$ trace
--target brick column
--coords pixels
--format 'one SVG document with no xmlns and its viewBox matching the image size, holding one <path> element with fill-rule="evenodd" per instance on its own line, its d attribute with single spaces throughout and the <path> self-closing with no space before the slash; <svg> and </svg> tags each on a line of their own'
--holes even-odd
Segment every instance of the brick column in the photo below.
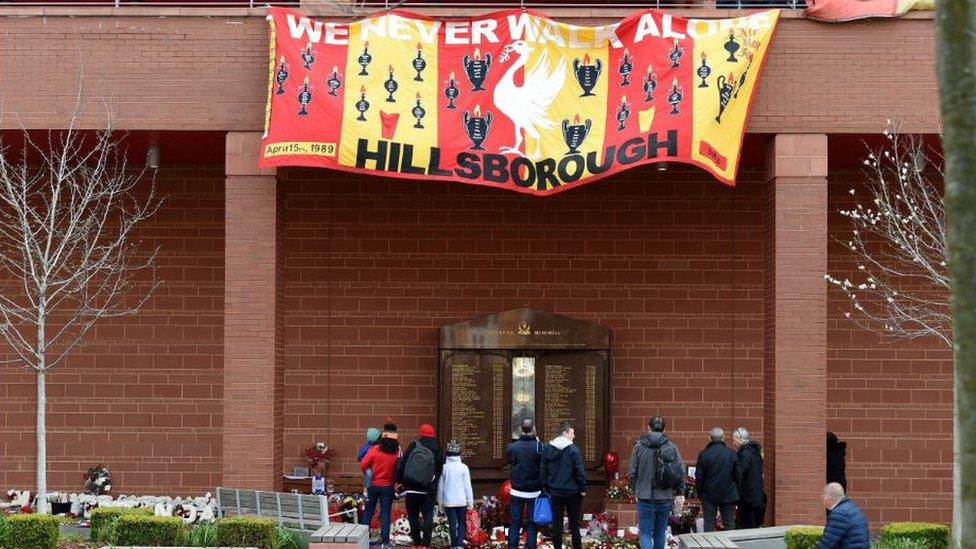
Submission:
<svg viewBox="0 0 976 549">
<path fill-rule="evenodd" d="M 282 487 L 284 358 L 283 347 L 283 283 L 282 224 L 284 203 L 274 170 L 257 170 L 260 133 L 229 132 L 226 139 L 224 350 L 223 391 L 223 486 L 275 491 Z"/>
<path fill-rule="evenodd" d="M 779 525 L 795 523 L 822 524 L 824 511 L 820 497 L 825 475 L 826 389 L 826 285 L 824 277 L 827 267 L 827 136 L 822 134 L 780 134 L 772 139 L 767 150 L 765 247 L 764 426 L 767 492 L 769 499 L 767 520 Z"/>
</svg>

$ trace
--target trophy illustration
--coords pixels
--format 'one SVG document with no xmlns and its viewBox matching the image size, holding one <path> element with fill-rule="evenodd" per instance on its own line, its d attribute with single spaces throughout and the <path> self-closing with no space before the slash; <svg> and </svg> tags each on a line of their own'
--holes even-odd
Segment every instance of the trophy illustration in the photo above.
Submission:
<svg viewBox="0 0 976 549">
<path fill-rule="evenodd" d="M 735 41 L 735 33 L 733 29 L 730 29 L 729 33 L 729 37 L 728 41 L 724 45 L 724 49 L 729 52 L 729 56 L 727 59 L 728 62 L 738 62 L 737 57 L 736 59 L 735 54 L 740 48 L 740 44 Z"/>
<path fill-rule="evenodd" d="M 618 122 L 617 131 L 624 130 L 626 121 L 631 113 L 627 99 L 625 94 L 621 99 L 621 103 L 617 111 L 616 115 L 616 119 Z"/>
<path fill-rule="evenodd" d="M 364 49 L 362 54 L 358 58 L 358 63 L 361 67 L 361 71 L 357 74 L 360 76 L 368 76 L 367 67 L 371 63 L 372 57 L 368 50 L 368 40 L 364 44 Z"/>
<path fill-rule="evenodd" d="M 287 68 L 284 55 L 282 54 L 278 68 L 275 75 L 275 80 L 278 86 L 275 92 L 276 95 L 284 94 L 285 92 L 283 85 L 287 79 L 289 74 Z"/>
<path fill-rule="evenodd" d="M 679 114 L 678 106 L 683 98 L 683 94 L 681 86 L 678 83 L 677 78 L 674 78 L 672 83 L 671 90 L 667 98 L 667 102 L 671 105 L 672 109 L 670 112 L 671 115 L 675 115 Z"/>
<path fill-rule="evenodd" d="M 306 116 L 308 113 L 306 106 L 312 101 L 312 94 L 309 90 L 309 81 L 308 76 L 305 76 L 303 86 L 297 97 L 301 107 L 300 111 L 298 113 L 299 116 Z"/>
<path fill-rule="evenodd" d="M 455 72 L 451 71 L 449 79 L 448 84 L 444 91 L 444 95 L 449 99 L 449 103 L 446 108 L 449 109 L 456 109 L 454 101 L 459 95 L 459 90 L 455 84 Z"/>
<path fill-rule="evenodd" d="M 701 64 L 698 68 L 696 72 L 697 76 L 701 79 L 701 83 L 697 86 L 700 88 L 704 88 L 709 87 L 705 79 L 711 74 L 712 70 L 707 64 L 707 60 L 706 53 L 702 51 L 701 58 Z"/>
<path fill-rule="evenodd" d="M 578 114 L 576 114 L 572 126 L 567 118 L 562 121 L 562 132 L 565 142 L 569 148 L 565 155 L 569 155 L 580 154 L 578 147 L 582 144 L 589 132 L 592 124 L 591 119 L 586 119 L 584 123 L 580 124 L 580 118 Z"/>
<path fill-rule="evenodd" d="M 421 74 L 427 65 L 427 63 L 422 57 L 422 44 L 418 42 L 417 45 L 417 57 L 412 61 L 412 65 L 417 74 L 414 79 L 414 81 L 423 82 Z"/>
<path fill-rule="evenodd" d="M 473 59 L 466 54 L 462 57 L 462 66 L 469 80 L 473 86 L 472 91 L 485 91 L 482 85 L 486 79 L 492 62 L 491 54 L 486 54 L 484 59 L 481 58 L 480 49 L 476 48 L 473 55 Z"/>
<path fill-rule="evenodd" d="M 632 72 L 633 66 L 629 52 L 629 50 L 625 48 L 618 72 L 621 74 L 622 78 L 621 86 L 627 86 L 630 84 L 629 80 L 629 76 Z"/>
<path fill-rule="evenodd" d="M 680 64 L 679 62 L 684 53 L 684 49 L 679 43 L 678 39 L 674 39 L 673 48 L 669 51 L 668 58 L 671 60 L 672 64 L 670 68 L 679 68 Z"/>
<path fill-rule="evenodd" d="M 339 72 L 337 66 L 334 66 L 330 78 L 325 82 L 329 88 L 329 94 L 335 97 L 337 97 L 336 91 L 341 87 L 342 82 L 339 76 Z"/>
<path fill-rule="evenodd" d="M 393 66 L 389 64 L 389 75 L 388 79 L 384 83 L 384 88 L 388 93 L 388 97 L 386 98 L 386 102 L 394 102 L 396 101 L 393 95 L 398 88 L 398 84 L 394 78 Z"/>
<path fill-rule="evenodd" d="M 488 111 L 484 117 L 481 116 L 481 112 L 480 105 L 475 105 L 473 116 L 466 111 L 462 115 L 465 131 L 472 143 L 472 150 L 484 150 L 482 143 L 486 140 L 492 121 L 492 114 Z"/>
<path fill-rule="evenodd" d="M 355 103 L 354 107 L 360 113 L 356 120 L 362 121 L 366 121 L 364 114 L 370 108 L 370 103 L 366 100 L 365 95 L 365 87 L 361 85 L 360 92 L 360 99 Z"/>
<path fill-rule="evenodd" d="M 422 119 L 426 116 L 426 111 L 421 105 L 421 97 L 419 92 L 417 92 L 416 97 L 416 102 L 415 106 L 411 110 L 412 115 L 416 120 L 416 124 L 412 127 L 419 129 L 424 129 L 424 126 L 422 124 Z"/>
<path fill-rule="evenodd" d="M 584 93 L 579 97 L 594 96 L 592 90 L 596 85 L 597 81 L 602 70 L 602 63 L 600 59 L 596 59 L 594 64 L 590 64 L 590 58 L 587 52 L 581 64 L 579 57 L 574 59 L 573 64 L 575 76 Z"/>
<path fill-rule="evenodd" d="M 310 70 L 311 66 L 314 62 L 315 58 L 314 54 L 312 50 L 312 44 L 313 43 L 309 42 L 306 48 L 302 50 L 301 54 L 301 58 L 303 62 L 303 65 L 306 70 Z"/>
<path fill-rule="evenodd" d="M 654 101 L 653 94 L 657 86 L 656 74 L 654 73 L 651 65 L 648 65 L 646 75 L 644 80 L 643 89 L 645 93 L 645 102 Z"/>
<path fill-rule="evenodd" d="M 728 79 L 723 75 L 720 75 L 717 79 L 718 92 L 719 98 L 719 111 L 715 119 L 717 123 L 721 124 L 721 117 L 732 96 L 733 90 L 733 84 L 735 81 L 734 75 L 730 72 Z"/>
</svg>

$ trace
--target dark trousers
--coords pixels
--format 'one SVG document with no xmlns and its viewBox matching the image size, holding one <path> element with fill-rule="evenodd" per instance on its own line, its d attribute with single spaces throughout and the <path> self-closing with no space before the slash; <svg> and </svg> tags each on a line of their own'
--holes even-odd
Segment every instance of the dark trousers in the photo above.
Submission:
<svg viewBox="0 0 976 549">
<path fill-rule="evenodd" d="M 435 499 L 433 495 L 427 494 L 407 493 L 405 496 L 405 505 L 410 527 L 410 535 L 415 546 L 430 547 L 434 515 Z M 421 513 L 423 516 L 422 522 L 420 517 Z"/>
<path fill-rule="evenodd" d="M 381 541 L 385 544 L 389 544 L 390 529 L 390 517 L 394 491 L 393 486 L 378 487 L 380 486 L 370 486 L 367 491 L 368 495 L 364 514 L 362 520 L 362 524 L 370 525 L 378 503 L 380 510 L 380 517 Z"/>
<path fill-rule="evenodd" d="M 524 498 L 512 496 L 509 508 L 511 520 L 510 524 L 508 540 L 508 547 L 511 549 L 518 549 L 520 536 L 523 520 L 523 512 L 528 512 L 524 522 L 525 530 L 527 534 L 526 549 L 536 549 L 537 541 L 537 527 L 533 519 L 536 498 Z"/>
<path fill-rule="evenodd" d="M 466 536 L 466 507 L 446 507 L 445 510 L 448 520 L 450 539 L 450 548 L 459 549 L 463 547 Z"/>
<path fill-rule="evenodd" d="M 740 521 L 739 527 L 743 529 L 757 528 L 761 527 L 764 521 L 764 510 L 763 506 L 756 506 L 740 504 L 738 508 L 739 509 Z"/>
<path fill-rule="evenodd" d="M 580 528 L 582 496 L 578 493 L 566 496 L 553 494 L 551 499 L 553 514 L 553 539 L 552 541 L 554 549 L 562 549 L 563 535 L 563 518 L 565 512 L 568 517 L 568 520 L 572 542 L 573 549 L 581 549 L 582 547 Z"/>
<path fill-rule="evenodd" d="M 716 517 L 717 512 L 720 512 L 725 530 L 735 530 L 735 503 L 723 504 L 714 504 L 706 501 L 702 501 L 702 507 L 705 532 L 711 532 L 715 531 Z"/>
</svg>

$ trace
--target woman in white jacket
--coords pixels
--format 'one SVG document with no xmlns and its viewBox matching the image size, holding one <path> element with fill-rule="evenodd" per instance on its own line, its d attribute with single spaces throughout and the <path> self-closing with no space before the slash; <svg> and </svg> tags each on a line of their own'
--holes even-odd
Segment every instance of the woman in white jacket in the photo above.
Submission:
<svg viewBox="0 0 976 549">
<path fill-rule="evenodd" d="M 452 439 L 447 445 L 446 449 L 447 457 L 438 485 L 437 500 L 441 510 L 445 512 L 448 519 L 451 545 L 452 549 L 462 549 L 466 534 L 466 509 L 473 509 L 473 492 L 469 469 L 461 460 L 461 449 L 459 443 Z"/>
</svg>

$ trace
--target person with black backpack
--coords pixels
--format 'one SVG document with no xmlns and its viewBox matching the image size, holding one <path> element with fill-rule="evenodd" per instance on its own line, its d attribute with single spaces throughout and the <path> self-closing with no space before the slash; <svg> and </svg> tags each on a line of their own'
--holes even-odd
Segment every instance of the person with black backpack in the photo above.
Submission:
<svg viewBox="0 0 976 549">
<path fill-rule="evenodd" d="M 629 483 L 636 499 L 639 528 L 639 538 L 641 549 L 665 549 L 668 521 L 677 493 L 679 504 L 683 504 L 686 472 L 684 461 L 676 445 L 664 434 L 665 420 L 660 416 L 653 416 L 648 422 L 649 432 L 641 437 L 635 444 L 629 464 Z"/>
<path fill-rule="evenodd" d="M 425 424 L 420 427 L 419 438 L 411 443 L 398 464 L 396 474 L 397 483 L 403 486 L 406 510 L 410 527 L 410 533 L 414 547 L 430 547 L 434 516 L 438 480 L 442 472 L 445 459 L 434 429 L 431 425 Z"/>
</svg>

